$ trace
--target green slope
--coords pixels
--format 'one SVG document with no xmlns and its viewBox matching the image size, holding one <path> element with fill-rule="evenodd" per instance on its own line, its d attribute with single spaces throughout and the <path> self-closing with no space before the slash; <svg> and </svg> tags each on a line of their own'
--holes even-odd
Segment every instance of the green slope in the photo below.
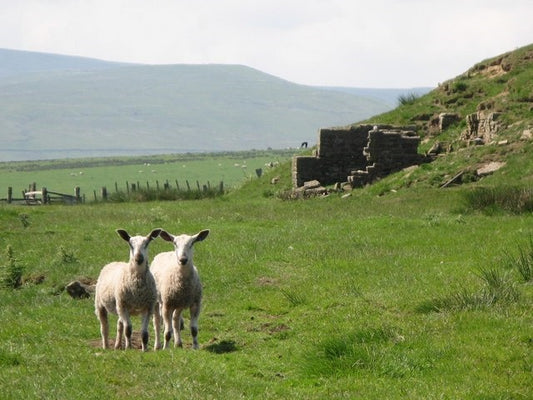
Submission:
<svg viewBox="0 0 533 400">
<path fill-rule="evenodd" d="M 435 161 L 415 171 L 404 171 L 378 184 L 384 190 L 397 189 L 414 185 L 439 186 L 446 182 L 458 173 L 463 172 L 462 184 L 474 181 L 484 184 L 512 184 L 531 185 L 533 181 L 533 140 L 531 136 L 533 132 L 533 44 L 511 52 L 480 62 L 461 75 L 442 83 L 437 88 L 426 95 L 411 100 L 391 111 L 368 119 L 366 123 L 387 123 L 401 125 L 415 125 L 422 138 L 421 151 L 428 151 L 437 141 L 445 151 L 439 155 Z M 492 142 L 476 147 L 464 140 L 464 133 L 467 129 L 466 116 L 479 111 L 501 113 L 499 120 L 501 127 Z M 481 179 L 476 174 L 477 169 L 486 164 L 495 161 L 506 163 L 504 167 L 492 175 Z M 440 113 L 456 113 L 459 117 L 458 121 L 440 132 L 436 124 Z"/>
</svg>

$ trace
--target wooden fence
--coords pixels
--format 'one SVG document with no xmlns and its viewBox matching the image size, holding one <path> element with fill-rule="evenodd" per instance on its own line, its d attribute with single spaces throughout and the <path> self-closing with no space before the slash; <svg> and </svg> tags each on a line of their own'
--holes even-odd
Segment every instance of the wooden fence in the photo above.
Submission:
<svg viewBox="0 0 533 400">
<path fill-rule="evenodd" d="M 70 204 L 77 204 L 84 203 L 86 199 L 85 195 L 81 195 L 81 191 L 80 187 L 75 187 L 73 195 L 52 191 L 43 186 L 40 191 L 36 189 L 36 183 L 32 183 L 27 190 L 22 190 L 22 197 L 18 198 L 14 196 L 12 187 L 8 187 L 7 198 L 0 198 L 0 202 L 5 202 L 9 204 L 36 205 L 42 205 L 55 203 Z M 144 187 L 139 181 L 132 183 L 126 181 L 124 190 L 119 189 L 119 185 L 115 181 L 115 193 L 123 192 L 128 196 L 133 193 L 145 190 L 158 192 L 174 190 L 180 192 L 192 192 L 190 191 L 205 192 L 215 190 L 219 193 L 224 193 L 224 183 L 221 181 L 217 186 L 212 187 L 209 181 L 205 184 L 201 185 L 198 180 L 193 185 L 187 180 L 185 180 L 185 186 L 180 186 L 178 180 L 175 180 L 175 187 L 167 180 L 161 184 L 156 180 L 155 185 L 151 185 L 148 180 Z M 98 191 L 93 190 L 94 201 L 107 201 L 111 194 L 105 186 Z"/>
</svg>

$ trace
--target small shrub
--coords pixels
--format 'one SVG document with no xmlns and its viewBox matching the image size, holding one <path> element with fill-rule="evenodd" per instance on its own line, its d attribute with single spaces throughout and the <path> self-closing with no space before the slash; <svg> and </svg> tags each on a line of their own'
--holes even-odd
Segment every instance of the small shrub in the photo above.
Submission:
<svg viewBox="0 0 533 400">
<path fill-rule="evenodd" d="M 30 226 L 29 215 L 24 213 L 20 214 L 19 213 L 19 218 L 24 228 L 26 228 Z"/>
<path fill-rule="evenodd" d="M 23 266 L 18 263 L 14 256 L 12 247 L 9 244 L 6 249 L 6 253 L 7 263 L 2 269 L 0 275 L 1 283 L 1 287 L 15 289 L 21 286 L 22 282 L 22 278 L 24 269 Z"/>
<path fill-rule="evenodd" d="M 463 92 L 467 89 L 468 85 L 464 82 L 458 81 L 459 82 L 455 82 L 453 86 L 453 91 L 456 92 Z"/>
<path fill-rule="evenodd" d="M 76 263 L 78 260 L 76 256 L 75 255 L 73 250 L 69 250 L 63 246 L 60 246 L 57 253 L 56 258 L 59 263 L 66 264 Z"/>
</svg>

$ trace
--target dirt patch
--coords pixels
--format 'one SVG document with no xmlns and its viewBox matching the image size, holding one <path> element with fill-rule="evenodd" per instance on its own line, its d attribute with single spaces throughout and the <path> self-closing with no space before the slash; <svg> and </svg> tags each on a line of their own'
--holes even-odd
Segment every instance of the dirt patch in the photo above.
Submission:
<svg viewBox="0 0 533 400">
<path fill-rule="evenodd" d="M 275 286 L 278 284 L 278 280 L 274 278 L 266 277 L 261 277 L 257 279 L 257 282 L 259 286 Z"/>
<path fill-rule="evenodd" d="M 132 334 L 132 349 L 137 349 L 142 350 L 142 344 L 141 333 L 133 331 Z M 102 344 L 101 338 L 93 339 L 89 340 L 89 346 L 96 348 L 101 348 Z M 108 349 L 114 349 L 115 335 L 109 337 Z M 153 337 L 150 335 L 149 348 L 153 348 Z M 115 326 L 110 324 L 110 331 L 112 330 L 111 328 Z M 124 340 L 123 338 L 122 349 L 124 346 Z"/>
</svg>

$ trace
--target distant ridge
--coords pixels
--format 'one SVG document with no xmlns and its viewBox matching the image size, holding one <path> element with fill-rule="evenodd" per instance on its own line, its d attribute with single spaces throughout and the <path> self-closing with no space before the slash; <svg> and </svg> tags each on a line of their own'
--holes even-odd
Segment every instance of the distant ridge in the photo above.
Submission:
<svg viewBox="0 0 533 400">
<path fill-rule="evenodd" d="M 133 64 L 122 63 L 105 61 L 83 57 L 62 55 L 18 50 L 0 49 L 0 79 L 10 77 L 25 76 L 29 74 L 40 73 L 53 73 L 75 71 L 83 71 L 109 69 Z"/>
<path fill-rule="evenodd" d="M 391 103 L 369 93 L 361 94 L 356 91 L 298 85 L 242 65 L 150 65 L 117 63 L 87 58 L 23 51 L 0 49 L 0 161 L 118 155 L 208 151 L 221 151 L 297 147 L 304 141 L 315 143 L 318 128 L 348 124 L 391 109 Z"/>
</svg>

